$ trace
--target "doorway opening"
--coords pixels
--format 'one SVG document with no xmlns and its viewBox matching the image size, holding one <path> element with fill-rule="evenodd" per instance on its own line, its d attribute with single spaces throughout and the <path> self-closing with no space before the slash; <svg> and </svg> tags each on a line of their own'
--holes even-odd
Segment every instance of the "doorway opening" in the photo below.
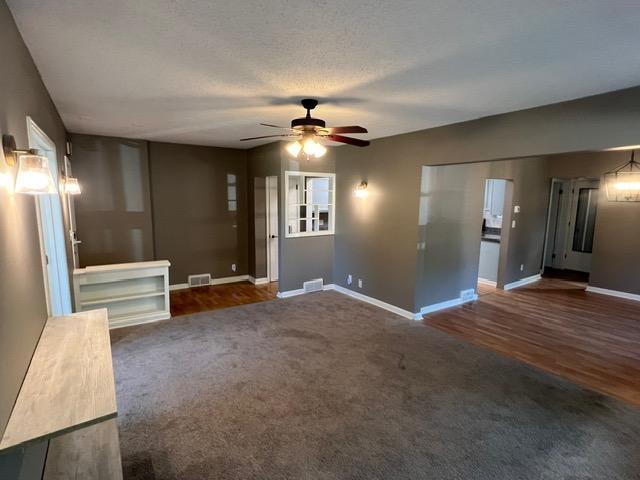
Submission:
<svg viewBox="0 0 640 480">
<path fill-rule="evenodd" d="M 72 312 L 67 259 L 65 243 L 63 213 L 60 195 L 56 193 L 51 194 L 37 195 L 35 200 L 41 249 L 41 255 L 48 313 L 50 315 L 64 315 Z M 29 148 L 38 150 L 40 154 L 47 157 L 49 166 L 55 185 L 60 185 L 59 172 L 55 144 L 46 134 L 31 118 L 27 116 L 27 128 Z"/>
<path fill-rule="evenodd" d="M 543 260 L 544 274 L 547 276 L 587 282 L 591 267 L 592 250 L 599 193 L 599 180 L 584 178 L 565 179 L 553 178 L 550 191 L 549 210 Z"/>
<path fill-rule="evenodd" d="M 485 186 L 484 203 L 482 213 L 482 227 L 480 243 L 480 252 L 478 268 L 478 294 L 481 295 L 493 292 L 500 284 L 499 279 L 502 253 L 504 250 L 503 225 L 508 215 L 504 215 L 511 209 L 507 205 L 508 181 L 503 179 L 486 179 Z"/>
<path fill-rule="evenodd" d="M 278 281 L 279 271 L 278 265 L 279 259 L 279 232 L 278 209 L 278 176 L 270 176 L 266 178 L 266 192 L 267 248 L 267 278 L 269 282 L 274 282 Z"/>
</svg>

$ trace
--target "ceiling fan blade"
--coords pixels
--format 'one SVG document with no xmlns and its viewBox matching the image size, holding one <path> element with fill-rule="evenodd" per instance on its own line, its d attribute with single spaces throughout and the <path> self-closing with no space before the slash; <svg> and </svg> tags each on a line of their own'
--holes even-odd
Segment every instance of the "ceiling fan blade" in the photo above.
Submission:
<svg viewBox="0 0 640 480">
<path fill-rule="evenodd" d="M 359 126 L 343 126 L 339 127 L 328 127 L 323 130 L 327 130 L 329 134 L 352 133 L 368 133 L 368 130 L 366 128 Z"/>
<path fill-rule="evenodd" d="M 276 135 L 272 135 L 253 137 L 240 139 L 239 141 L 246 141 L 260 139 L 268 138 L 281 137 L 298 137 L 301 135 L 297 134 L 280 134 Z"/>
<path fill-rule="evenodd" d="M 368 141 L 340 135 L 328 135 L 323 138 L 325 138 L 337 142 L 339 142 L 347 144 L 362 147 L 366 147 L 371 143 Z"/>
</svg>

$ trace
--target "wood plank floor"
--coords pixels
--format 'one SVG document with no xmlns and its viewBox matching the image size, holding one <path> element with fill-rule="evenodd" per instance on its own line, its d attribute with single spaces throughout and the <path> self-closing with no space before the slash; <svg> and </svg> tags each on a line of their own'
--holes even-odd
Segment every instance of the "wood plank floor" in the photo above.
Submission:
<svg viewBox="0 0 640 480">
<path fill-rule="evenodd" d="M 618 398 L 640 407 L 640 303 L 585 291 L 585 284 L 554 279 L 543 279 L 535 284 L 506 292 L 499 290 L 481 295 L 478 301 L 425 316 L 424 323 L 453 335 L 548 371 L 595 390 Z"/>
<path fill-rule="evenodd" d="M 229 307 L 271 300 L 277 297 L 278 283 L 274 282 L 263 285 L 255 285 L 250 282 L 241 282 L 176 290 L 170 292 L 170 308 L 172 316 L 183 315 Z"/>
</svg>

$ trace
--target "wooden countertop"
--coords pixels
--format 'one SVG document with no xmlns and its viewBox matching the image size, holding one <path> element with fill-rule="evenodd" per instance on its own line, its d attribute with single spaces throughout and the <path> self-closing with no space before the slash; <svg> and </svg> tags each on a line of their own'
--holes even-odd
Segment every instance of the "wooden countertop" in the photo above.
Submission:
<svg viewBox="0 0 640 480">
<path fill-rule="evenodd" d="M 106 308 L 50 318 L 45 325 L 0 444 L 0 452 L 32 442 L 55 437 L 65 433 L 116 417 L 117 411 L 107 313 Z"/>
</svg>

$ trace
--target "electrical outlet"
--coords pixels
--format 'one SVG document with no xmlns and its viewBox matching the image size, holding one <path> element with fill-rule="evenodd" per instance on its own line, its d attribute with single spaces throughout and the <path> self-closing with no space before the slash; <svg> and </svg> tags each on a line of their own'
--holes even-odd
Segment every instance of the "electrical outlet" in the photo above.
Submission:
<svg viewBox="0 0 640 480">
<path fill-rule="evenodd" d="M 234 273 L 237 269 L 237 267 L 235 263 L 233 264 L 232 264 L 231 268 Z"/>
<path fill-rule="evenodd" d="M 520 271 L 524 271 L 524 264 L 521 264 L 520 267 Z"/>
<path fill-rule="evenodd" d="M 363 284 L 362 279 L 358 279 L 358 288 L 362 288 Z"/>
<path fill-rule="evenodd" d="M 512 220 L 512 228 L 516 228 L 516 220 Z"/>
<path fill-rule="evenodd" d="M 520 213 L 520 207 L 519 205 L 515 205 L 514 208 L 514 213 Z"/>
<path fill-rule="evenodd" d="M 347 277 L 347 284 L 350 285 L 353 283 L 353 279 L 351 274 L 350 273 Z"/>
</svg>

